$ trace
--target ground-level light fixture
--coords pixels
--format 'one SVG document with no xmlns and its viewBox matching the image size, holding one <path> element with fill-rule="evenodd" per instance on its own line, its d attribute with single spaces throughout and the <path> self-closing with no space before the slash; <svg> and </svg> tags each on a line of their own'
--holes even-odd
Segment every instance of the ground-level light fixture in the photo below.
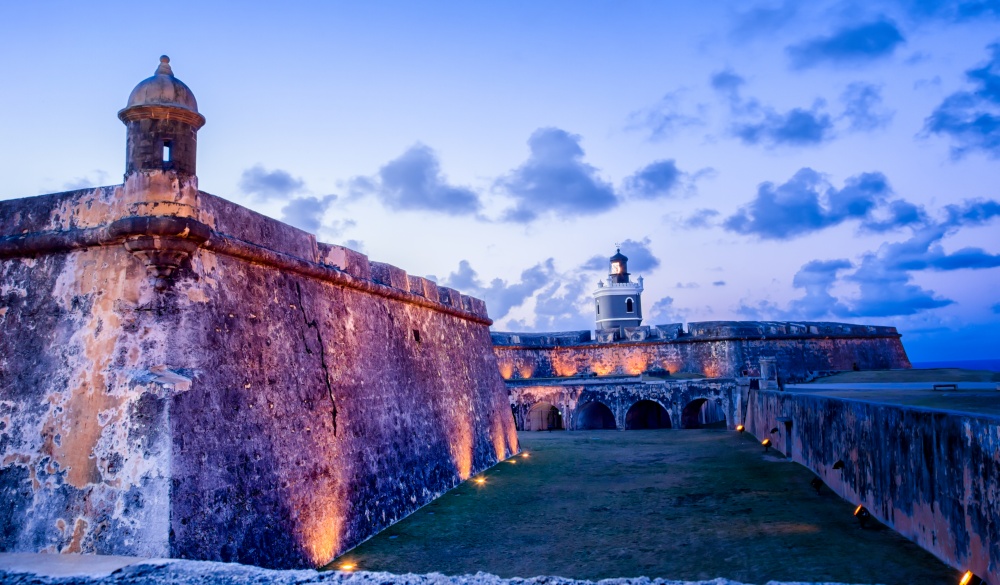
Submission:
<svg viewBox="0 0 1000 585">
<path fill-rule="evenodd" d="M 352 562 L 344 562 L 338 566 L 338 570 L 346 572 L 352 572 L 357 569 L 357 565 Z"/>
<path fill-rule="evenodd" d="M 480 476 L 481 477 L 476 477 L 473 479 L 474 483 L 479 484 L 477 485 L 482 485 L 486 483 L 486 479 L 485 478 Z"/>
<path fill-rule="evenodd" d="M 529 453 L 527 452 L 523 452 L 521 456 L 523 457 L 521 458 L 529 458 Z"/>
<path fill-rule="evenodd" d="M 981 578 L 977 576 L 969 569 L 962 577 L 958 585 L 985 585 L 985 581 Z"/>
<path fill-rule="evenodd" d="M 858 519 L 860 527 L 863 529 L 871 518 L 871 514 L 863 505 L 859 504 L 854 512 L 854 516 Z"/>
<path fill-rule="evenodd" d="M 745 430 L 745 426 L 741 424 L 735 427 L 735 430 L 739 432 L 739 433 L 743 433 Z"/>
<path fill-rule="evenodd" d="M 820 495 L 821 489 L 823 485 L 822 479 L 821 481 L 819 477 L 814 477 L 810 483 L 811 487 L 816 491 L 817 495 Z"/>
<path fill-rule="evenodd" d="M 770 439 L 764 439 L 761 443 L 765 448 L 765 452 L 768 452 L 771 445 L 772 444 Z"/>
</svg>

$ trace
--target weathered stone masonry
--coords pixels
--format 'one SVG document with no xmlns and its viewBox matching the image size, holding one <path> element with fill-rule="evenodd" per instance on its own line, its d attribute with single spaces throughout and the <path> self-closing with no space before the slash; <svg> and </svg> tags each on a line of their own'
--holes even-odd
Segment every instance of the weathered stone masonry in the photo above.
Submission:
<svg viewBox="0 0 1000 585">
<path fill-rule="evenodd" d="M 1000 418 L 984 415 L 979 416 L 786 392 L 752 390 L 749 394 L 746 430 L 758 437 L 769 436 L 771 427 L 780 429 L 773 444 L 787 456 L 813 470 L 828 486 L 844 498 L 864 505 L 875 517 L 956 568 L 969 569 L 991 583 L 1000 583 Z M 833 469 L 836 462 L 843 461 L 843 469 Z"/>
<path fill-rule="evenodd" d="M 621 341 L 591 341 L 587 331 L 555 334 L 541 334 L 496 332 L 492 334 L 502 375 L 506 379 L 521 379 L 584 376 L 633 375 L 658 370 L 673 373 L 696 373 L 711 378 L 731 378 L 743 375 L 759 375 L 760 358 L 775 358 L 779 376 L 790 381 L 805 379 L 812 372 L 826 372 L 839 370 L 909 368 L 910 364 L 895 327 L 805 322 L 691 322 L 686 333 L 680 324 L 625 329 L 629 337 Z"/>
<path fill-rule="evenodd" d="M 614 418 L 615 429 L 623 430 L 629 428 L 628 414 L 639 402 L 650 401 L 662 407 L 669 420 L 662 421 L 662 428 L 685 428 L 684 412 L 694 405 L 696 414 L 701 402 L 710 401 L 713 409 L 717 408 L 722 418 L 720 422 L 723 427 L 732 428 L 742 420 L 742 398 L 746 389 L 732 379 L 693 380 L 671 381 L 614 377 L 600 380 L 565 379 L 540 381 L 520 380 L 507 382 L 516 425 L 519 430 L 546 430 L 531 428 L 528 419 L 533 409 L 540 405 L 552 405 L 559 411 L 562 425 L 555 427 L 573 431 L 582 428 L 581 421 L 582 409 L 590 404 L 598 403 L 606 407 Z"/>
<path fill-rule="evenodd" d="M 0 454 L 0 492 L 10 505 L 0 510 L 0 550 L 56 550 L 231 560 L 271 566 L 317 565 L 398 519 L 460 481 L 517 450 L 516 434 L 493 354 L 483 303 L 340 247 L 317 244 L 311 236 L 205 193 L 197 194 L 200 215 L 215 218 L 213 227 L 185 219 L 183 230 L 208 236 L 178 268 L 170 291 L 157 292 L 144 264 L 121 244 L 132 237 L 155 237 L 152 224 L 180 220 L 164 217 L 123 222 L 141 233 L 117 233 L 123 224 L 99 224 L 95 211 L 115 206 L 122 186 L 0 202 Z"/>
<path fill-rule="evenodd" d="M 317 243 L 313 236 L 201 191 L 193 174 L 194 135 L 167 123 L 152 137 L 141 137 L 143 116 L 200 121 L 192 95 L 172 77 L 165 57 L 156 76 L 138 85 L 121 116 L 131 135 L 125 184 L 0 202 L 0 503 L 0 551 L 79 552 L 234 561 L 273 567 L 318 566 L 418 508 L 461 481 L 518 451 L 516 432 L 488 330 L 489 323 L 484 303 L 341 247 Z"/>
</svg>

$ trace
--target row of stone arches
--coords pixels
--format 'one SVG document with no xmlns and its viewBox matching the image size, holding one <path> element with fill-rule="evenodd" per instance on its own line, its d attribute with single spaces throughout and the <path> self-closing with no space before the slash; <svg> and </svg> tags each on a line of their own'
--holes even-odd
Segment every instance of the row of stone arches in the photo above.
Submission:
<svg viewBox="0 0 1000 585">
<path fill-rule="evenodd" d="M 727 422 L 722 406 L 716 401 L 703 398 L 699 398 L 689 402 L 680 413 L 680 427 L 686 429 L 709 428 L 726 428 Z M 639 400 L 630 406 L 625 415 L 624 424 L 625 430 L 660 429 L 672 428 L 670 413 L 664 406 L 653 400 Z M 580 406 L 576 411 L 574 428 L 581 430 L 613 430 L 619 428 L 611 408 L 599 401 L 593 400 Z M 557 407 L 548 402 L 541 402 L 533 405 L 529 411 L 524 424 L 524 430 L 529 431 L 562 430 L 566 428 L 563 415 Z"/>
</svg>

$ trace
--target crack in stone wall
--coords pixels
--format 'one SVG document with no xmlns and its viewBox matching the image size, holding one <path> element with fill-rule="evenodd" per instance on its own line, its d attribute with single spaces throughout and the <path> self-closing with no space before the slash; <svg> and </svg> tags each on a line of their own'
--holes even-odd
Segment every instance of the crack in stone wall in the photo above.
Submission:
<svg viewBox="0 0 1000 585">
<path fill-rule="evenodd" d="M 304 302 L 300 283 L 295 283 L 298 300 L 298 307 L 301 313 L 303 321 L 307 329 L 311 329 L 315 333 L 319 349 L 320 366 L 323 372 L 323 377 L 331 404 L 333 435 L 337 436 L 337 419 L 338 413 L 335 396 L 330 381 L 329 369 L 326 359 L 326 351 L 320 328 L 316 319 L 309 320 L 305 311 Z M 305 334 L 303 331 L 302 336 L 307 352 L 312 353 L 305 338 Z"/>
</svg>

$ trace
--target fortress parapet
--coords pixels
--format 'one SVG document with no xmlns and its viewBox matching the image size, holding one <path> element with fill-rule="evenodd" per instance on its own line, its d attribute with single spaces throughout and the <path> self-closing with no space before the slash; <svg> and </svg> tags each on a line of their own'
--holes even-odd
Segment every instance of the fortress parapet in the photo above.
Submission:
<svg viewBox="0 0 1000 585">
<path fill-rule="evenodd" d="M 823 322 L 723 321 L 691 322 L 686 332 L 680 323 L 650 326 L 629 327 L 625 329 L 625 337 L 604 341 L 592 336 L 589 330 L 551 333 L 517 332 L 492 332 L 491 336 L 496 346 L 550 347 L 606 343 L 623 345 L 629 342 L 642 341 L 656 342 L 673 341 L 677 342 L 792 338 L 865 337 L 901 337 L 895 327 Z"/>
<path fill-rule="evenodd" d="M 577 345 L 591 342 L 591 331 L 572 331 L 570 332 L 524 333 L 492 332 L 491 337 L 495 345 L 503 346 L 548 347 Z"/>
<path fill-rule="evenodd" d="M 751 321 L 747 322 L 714 321 L 690 323 L 687 337 L 699 339 L 724 339 L 798 337 L 881 337 L 899 335 L 895 327 L 851 324 L 827 322 L 795 322 Z"/>
<path fill-rule="evenodd" d="M 172 238 L 182 239 L 186 244 L 185 253 L 201 248 L 245 260 L 432 309 L 487 325 L 491 324 L 484 301 L 444 287 L 422 277 L 410 276 L 403 269 L 384 263 L 370 261 L 366 255 L 341 246 L 317 242 L 313 235 L 202 191 L 197 192 L 199 214 L 213 217 L 212 226 L 189 218 L 156 215 L 98 218 L 81 211 L 114 206 L 123 187 L 118 185 L 12 200 L 0 201 L 0 259 L 37 256 L 107 246 L 124 246 L 135 254 L 135 241 L 161 240 Z M 158 276 L 155 257 L 137 254 L 153 276 Z M 185 258 L 181 258 L 169 273 L 168 280 Z"/>
<path fill-rule="evenodd" d="M 778 375 L 786 380 L 801 380 L 821 372 L 861 369 L 909 368 L 910 364 L 895 327 L 822 322 L 730 321 L 690 322 L 686 332 L 681 324 L 630 327 L 614 330 L 581 331 L 550 334 L 495 332 L 491 334 L 503 376 L 507 379 L 550 377 L 636 375 L 646 372 L 693 373 L 711 377 L 759 376 L 760 358 L 774 358 Z"/>
</svg>

